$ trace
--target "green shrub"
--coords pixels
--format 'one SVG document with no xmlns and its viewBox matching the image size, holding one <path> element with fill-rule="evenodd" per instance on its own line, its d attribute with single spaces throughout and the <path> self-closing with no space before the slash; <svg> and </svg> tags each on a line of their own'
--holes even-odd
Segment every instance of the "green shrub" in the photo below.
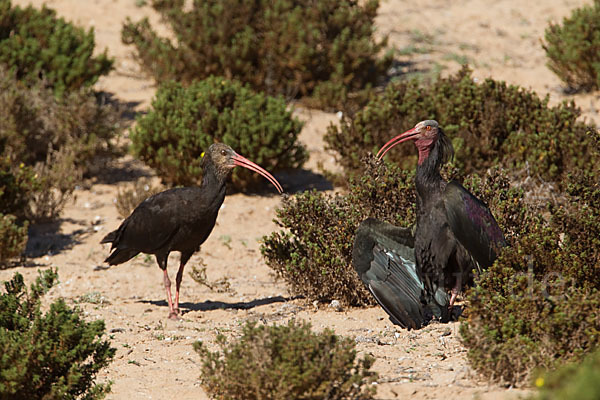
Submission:
<svg viewBox="0 0 600 400">
<path fill-rule="evenodd" d="M 53 286 L 57 279 L 56 271 L 47 270 L 36 279 L 28 291 L 20 274 L 15 274 L 12 280 L 5 283 L 6 293 L 0 294 L 0 399 L 101 399 L 110 391 L 110 384 L 94 384 L 98 372 L 107 366 L 114 356 L 115 349 L 110 347 L 109 342 L 100 340 L 105 330 L 103 321 L 84 322 L 80 310 L 69 308 L 62 298 L 51 304 L 47 312 L 40 312 L 42 296 Z"/>
<path fill-rule="evenodd" d="M 55 11 L 44 6 L 40 11 L 30 6 L 26 8 L 12 7 L 10 0 L 0 0 L 0 63 L 7 67 L 20 80 L 34 86 L 38 84 L 39 77 L 42 76 L 46 85 L 59 95 L 66 91 L 74 90 L 94 84 L 100 75 L 107 74 L 112 67 L 113 61 L 107 57 L 106 52 L 93 58 L 94 42 L 94 33 L 92 29 L 86 33 L 82 28 L 76 27 L 62 18 L 57 18 Z"/>
<path fill-rule="evenodd" d="M 359 173 L 363 168 L 360 159 L 369 152 L 374 153 L 394 135 L 411 128 L 418 122 L 425 119 L 437 119 L 454 143 L 456 165 L 466 174 L 485 172 L 490 167 L 497 164 L 513 172 L 513 176 L 526 175 L 553 181 L 562 181 L 568 172 L 586 168 L 599 169 L 599 155 L 590 150 L 593 139 L 590 133 L 597 129 L 593 126 L 577 121 L 580 112 L 573 103 L 548 107 L 548 97 L 541 99 L 533 92 L 490 79 L 478 83 L 472 78 L 469 70 L 464 68 L 454 76 L 439 79 L 433 85 L 421 86 L 415 81 L 401 81 L 389 85 L 383 94 L 373 99 L 351 118 L 344 119 L 339 127 L 331 125 L 325 137 L 328 147 L 338 152 L 338 161 L 349 175 Z M 416 164 L 416 152 L 413 145 L 396 146 L 385 159 L 412 170 Z"/>
<path fill-rule="evenodd" d="M 25 211 L 26 210 L 33 191 L 37 188 L 37 181 L 32 168 L 26 166 L 22 163 L 13 168 L 13 163 L 9 157 L 5 157 L 0 154 L 0 269 L 6 267 L 11 259 L 16 258 L 24 252 L 27 240 L 28 224 L 24 219 Z"/>
<path fill-rule="evenodd" d="M 33 192 L 37 190 L 39 185 L 38 180 L 32 167 L 26 166 L 23 162 L 13 166 L 16 162 L 12 161 L 10 157 L 0 155 L 0 214 L 15 214 L 19 217 L 23 218 Z"/>
<path fill-rule="evenodd" d="M 387 39 L 377 42 L 373 39 L 375 21 L 379 0 L 369 0 L 365 2 L 328 0 L 316 2 L 308 0 L 279 0 L 275 1 L 231 0 L 216 2 L 193 2 L 192 8 L 185 8 L 183 0 L 153 0 L 152 5 L 170 25 L 175 37 L 174 41 L 158 36 L 146 18 L 135 23 L 128 19 L 122 29 L 122 39 L 125 44 L 134 44 L 142 66 L 159 82 L 174 80 L 187 83 L 214 75 L 220 75 L 249 84 L 253 89 L 272 95 L 281 95 L 291 98 L 314 95 L 321 103 L 332 106 L 344 100 L 349 93 L 375 84 L 385 73 L 391 62 L 391 53 L 378 61 L 377 56 L 385 47 Z"/>
<path fill-rule="evenodd" d="M 0 213 L 0 269 L 6 266 L 8 261 L 19 256 L 24 252 L 27 241 L 27 230 L 28 224 L 26 222 L 21 225 L 19 225 L 15 216 L 9 214 L 7 215 Z"/>
<path fill-rule="evenodd" d="M 593 5 L 575 9 L 570 16 L 563 19 L 562 25 L 551 23 L 545 32 L 545 41 L 543 47 L 549 60 L 547 66 L 571 89 L 588 91 L 600 88 L 600 0 L 595 0 Z"/>
<path fill-rule="evenodd" d="M 203 386 L 210 396 L 217 399 L 242 399 L 246 400 L 259 399 L 371 399 L 375 389 L 370 383 L 376 378 L 376 374 L 369 371 L 374 359 L 368 356 L 361 360 L 356 360 L 355 342 L 349 338 L 344 339 L 337 336 L 330 330 L 325 330 L 321 333 L 312 333 L 309 323 L 297 323 L 290 321 L 288 325 L 272 326 L 258 326 L 254 323 L 247 323 L 243 328 L 242 337 L 229 345 L 222 334 L 217 339 L 222 351 L 210 352 L 198 341 L 193 346 L 203 359 L 201 382 Z"/>
<path fill-rule="evenodd" d="M 565 205 L 549 207 L 549 221 L 537 215 L 537 210 L 529 210 L 520 227 L 520 236 L 501 255 L 494 265 L 481 276 L 476 287 L 468 295 L 469 306 L 467 322 L 461 326 L 461 332 L 471 364 L 486 377 L 515 384 L 528 382 L 536 368 L 552 369 L 566 361 L 576 359 L 598 346 L 600 339 L 600 275 L 600 188 L 596 178 L 588 173 L 573 178 L 567 186 L 568 201 Z"/>
<path fill-rule="evenodd" d="M 238 152 L 271 172 L 301 166 L 308 157 L 306 149 L 296 141 L 302 125 L 287 109 L 284 100 L 253 92 L 247 87 L 235 82 L 216 77 L 212 77 L 186 87 L 174 82 L 167 83 L 159 88 L 152 102 L 152 109 L 145 115 L 138 118 L 136 126 L 131 130 L 132 150 L 139 158 L 156 170 L 158 175 L 167 183 L 175 185 L 191 185 L 201 182 L 201 155 L 214 141 L 223 142 Z M 238 167 L 232 175 L 232 181 L 238 189 L 243 189 L 259 180 L 257 175 Z"/>
<path fill-rule="evenodd" d="M 9 194 L 18 200 L 9 207 L 21 209 L 8 211 L 19 216 L 24 215 L 29 219 L 39 221 L 53 219 L 59 214 L 82 175 L 89 172 L 98 156 L 110 154 L 113 148 L 109 142 L 119 131 L 119 115 L 112 106 L 104 105 L 89 90 L 83 89 L 70 92 L 59 98 L 55 97 L 51 91 L 38 85 L 28 88 L 15 79 L 12 74 L 0 67 L 0 148 L 4 171 L 8 171 L 16 177 L 27 176 L 26 181 L 21 186 L 29 190 L 17 190 L 17 194 Z M 6 204 L 0 204 L 4 213 Z M 4 199 L 0 197 L 0 203 L 4 203 Z M 10 165 L 7 169 L 7 161 Z"/>
<path fill-rule="evenodd" d="M 600 398 L 600 352 L 598 350 L 588 356 L 580 363 L 569 363 L 561 367 L 557 371 L 539 377 L 535 382 L 540 389 L 538 393 L 530 398 L 532 400 L 561 400 L 565 399 L 594 400 Z"/>
</svg>

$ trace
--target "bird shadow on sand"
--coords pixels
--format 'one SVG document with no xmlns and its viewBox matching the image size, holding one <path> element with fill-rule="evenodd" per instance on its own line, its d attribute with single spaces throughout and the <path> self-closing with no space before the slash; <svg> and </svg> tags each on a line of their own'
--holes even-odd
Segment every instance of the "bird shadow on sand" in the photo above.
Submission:
<svg viewBox="0 0 600 400">
<path fill-rule="evenodd" d="M 209 300 L 199 303 L 184 302 L 179 304 L 179 306 L 183 314 L 193 311 L 231 310 L 246 310 L 261 306 L 277 303 L 283 303 L 300 298 L 303 296 L 284 297 L 282 296 L 276 296 L 257 299 L 247 302 L 231 302 L 213 301 Z M 167 300 L 139 300 L 140 303 L 150 304 L 163 307 L 168 308 Z"/>
</svg>

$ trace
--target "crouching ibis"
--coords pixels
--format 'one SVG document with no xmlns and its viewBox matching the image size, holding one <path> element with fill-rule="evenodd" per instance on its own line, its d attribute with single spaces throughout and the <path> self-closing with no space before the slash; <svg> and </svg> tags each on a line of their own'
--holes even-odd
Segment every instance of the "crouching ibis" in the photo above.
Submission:
<svg viewBox="0 0 600 400">
<path fill-rule="evenodd" d="M 391 139 L 379 151 L 377 156 L 380 160 L 396 145 L 409 140 L 414 141 L 418 151 L 418 163 L 415 181 L 417 197 L 417 219 L 413 238 L 411 229 L 397 227 L 370 219 L 364 221 L 358 229 L 354 245 L 353 264 L 361 279 L 394 322 L 408 328 L 420 328 L 434 316 L 446 320 L 462 287 L 472 282 L 473 270 L 478 272 L 490 266 L 506 243 L 502 232 L 486 204 L 475 197 L 458 182 L 442 180 L 439 167 L 453 156 L 453 146 L 436 121 L 428 120 L 417 123 L 415 127 Z M 448 300 L 448 288 L 451 294 Z"/>
<path fill-rule="evenodd" d="M 177 319 L 179 315 L 179 292 L 185 264 L 209 236 L 215 224 L 218 213 L 226 193 L 226 181 L 235 166 L 242 166 L 258 173 L 263 176 L 275 186 L 280 194 L 283 190 L 278 181 L 264 169 L 238 154 L 227 145 L 216 143 L 210 146 L 202 160 L 203 173 L 201 186 L 169 189 L 149 197 L 136 207 L 131 215 L 122 222 L 118 229 L 109 233 L 102 239 L 101 243 L 111 243 L 111 253 L 105 261 L 110 265 L 122 264 L 140 253 L 153 254 L 164 275 L 164 283 L 169 310 L 169 318 Z M 171 283 L 167 271 L 168 255 L 173 251 L 181 252 L 180 263 L 176 278 L 176 291 L 174 304 L 171 295 Z"/>
</svg>

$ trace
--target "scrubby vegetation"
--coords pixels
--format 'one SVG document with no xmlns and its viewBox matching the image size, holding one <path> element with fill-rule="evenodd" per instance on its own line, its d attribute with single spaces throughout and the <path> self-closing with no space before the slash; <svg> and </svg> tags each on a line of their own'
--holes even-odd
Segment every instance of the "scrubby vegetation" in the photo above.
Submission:
<svg viewBox="0 0 600 400">
<path fill-rule="evenodd" d="M 288 98 L 311 96 L 319 103 L 331 106 L 341 103 L 350 93 L 373 85 L 384 75 L 391 62 L 391 54 L 377 58 L 386 45 L 386 40 L 377 43 L 374 38 L 374 22 L 379 4 L 378 0 L 369 0 L 365 2 L 328 0 L 316 2 L 307 0 L 279 0 L 275 1 L 231 0 L 216 2 L 193 2 L 191 8 L 185 8 L 183 0 L 153 0 L 151 4 L 170 25 L 175 37 L 174 41 L 158 36 L 146 18 L 136 23 L 129 20 L 123 26 L 122 37 L 123 43 L 135 45 L 137 55 L 143 67 L 159 82 L 174 80 L 187 83 L 214 75 L 220 75 L 249 84 L 253 89 L 272 95 L 282 95 Z"/>
<path fill-rule="evenodd" d="M 296 140 L 302 125 L 291 113 L 282 99 L 254 92 L 248 87 L 236 82 L 217 77 L 211 77 L 205 80 L 196 82 L 187 87 L 175 82 L 169 82 L 160 87 L 152 103 L 152 108 L 147 114 L 140 117 L 131 133 L 132 149 L 138 157 L 156 170 L 158 175 L 167 183 L 173 185 L 191 185 L 201 182 L 202 153 L 215 141 L 222 142 L 230 146 L 237 152 L 263 167 L 270 172 L 301 166 L 307 158 L 307 150 Z M 239 168 L 232 173 L 232 181 L 236 188 L 243 189 L 261 178 L 249 171 Z"/>
<path fill-rule="evenodd" d="M 57 97 L 40 83 L 30 88 L 25 86 L 10 73 L 0 68 L 0 142 L 4 173 L 15 177 L 2 182 L 4 194 L 0 198 L 1 209 L 32 221 L 44 221 L 54 219 L 61 211 L 81 177 L 93 167 L 96 157 L 113 151 L 109 141 L 119 132 L 118 115 L 113 106 L 101 105 L 95 95 L 85 88 Z M 14 187 L 8 183 L 12 180 L 21 183 Z"/>
<path fill-rule="evenodd" d="M 473 366 L 485 376 L 515 384 L 527 382 L 536 368 L 552 369 L 568 360 L 577 359 L 599 345 L 600 317 L 597 311 L 600 306 L 600 191 L 596 177 L 589 175 L 581 175 L 572 179 L 567 188 L 568 199 L 563 206 L 550 205 L 550 219 L 543 219 L 530 209 L 521 221 L 514 221 L 519 233 L 518 237 L 489 270 L 481 276 L 477 286 L 470 293 L 468 319 L 461 327 L 461 333 L 468 350 L 468 357 Z"/>
<path fill-rule="evenodd" d="M 0 269 L 8 265 L 7 262 L 21 255 L 25 248 L 27 241 L 27 231 L 28 223 L 26 222 L 19 224 L 16 217 L 13 215 L 0 213 Z"/>
<path fill-rule="evenodd" d="M 118 132 L 118 116 L 114 108 L 100 104 L 100 100 L 89 88 L 100 76 L 109 72 L 113 63 L 104 53 L 94 57 L 94 32 L 87 32 L 57 17 L 55 12 L 45 6 L 41 9 L 13 7 L 10 0 L 0 0 L 0 122 L 0 236 L 0 265 L 6 266 L 11 259 L 23 253 L 27 238 L 28 222 L 43 222 L 55 219 L 60 213 L 84 174 L 94 167 L 94 159 L 101 154 L 108 154 L 114 150 L 109 142 Z"/>
<path fill-rule="evenodd" d="M 598 156 L 589 150 L 592 139 L 589 133 L 596 128 L 577 120 L 580 112 L 573 103 L 565 103 L 552 107 L 548 106 L 548 97 L 541 99 L 533 92 L 491 79 L 478 83 L 472 78 L 470 70 L 463 68 L 460 72 L 447 78 L 439 78 L 434 84 L 422 86 L 416 81 L 401 81 L 389 85 L 383 94 L 374 98 L 361 110 L 354 115 L 343 120 L 340 127 L 330 126 L 325 137 L 328 146 L 339 154 L 338 161 L 349 175 L 360 173 L 363 168 L 360 159 L 370 152 L 374 153 L 394 135 L 411 128 L 418 122 L 425 119 L 436 119 L 451 139 L 456 151 L 455 162 L 464 174 L 483 173 L 491 166 L 498 165 L 514 172 L 514 176 L 531 176 L 545 180 L 562 181 L 569 172 L 592 166 L 597 171 L 599 163 Z M 386 156 L 387 160 L 411 170 L 416 163 L 416 152 L 413 146 L 398 146 Z"/>
<path fill-rule="evenodd" d="M 569 89 L 590 91 L 596 89 L 600 89 L 600 0 L 595 0 L 593 5 L 587 5 L 574 10 L 570 17 L 564 18 L 562 24 L 551 23 L 545 32 L 545 41 L 543 47 L 549 60 L 547 64 L 550 69 L 567 85 Z"/>
<path fill-rule="evenodd" d="M 193 346 L 203 359 L 201 382 L 208 394 L 216 399 L 339 399 L 370 399 L 375 391 L 371 383 L 377 375 L 369 370 L 374 360 L 368 356 L 360 360 L 356 359 L 355 342 L 351 339 L 343 339 L 326 329 L 321 333 L 312 333 L 310 324 L 291 321 L 286 325 L 265 326 L 248 323 L 244 326 L 242 337 L 228 344 L 223 334 L 217 339 L 222 351 L 211 352 L 199 341 Z"/>
<path fill-rule="evenodd" d="M 108 365 L 114 356 L 115 349 L 111 348 L 109 342 L 101 340 L 105 330 L 103 321 L 85 322 L 79 310 L 68 307 L 62 299 L 53 302 L 46 313 L 41 312 L 42 297 L 55 283 L 58 275 L 52 270 L 45 270 L 36 280 L 28 291 L 20 274 L 15 274 L 11 281 L 5 283 L 6 293 L 0 294 L 0 348 L 2 352 L 0 358 L 0 399 L 102 399 L 110 390 L 110 384 L 95 384 L 96 374 Z"/>
<path fill-rule="evenodd" d="M 32 168 L 21 164 L 13 168 L 10 157 L 0 156 L 0 268 L 8 266 L 9 261 L 21 255 L 25 249 L 27 238 L 27 228 L 28 224 L 24 217 L 24 213 L 27 208 L 31 194 L 35 189 L 37 181 Z"/>
<path fill-rule="evenodd" d="M 542 375 L 536 379 L 535 384 L 540 390 L 538 394 L 531 397 L 531 400 L 561 400 L 565 399 L 594 400 L 600 398 L 600 352 L 596 351 L 584 359 L 581 363 L 569 363 L 561 367 L 555 372 Z"/>
<path fill-rule="evenodd" d="M 64 92 L 90 86 L 97 81 L 98 77 L 108 73 L 112 67 L 113 61 L 107 57 L 106 52 L 93 57 L 95 42 L 93 29 L 87 32 L 56 16 L 56 12 L 45 6 L 38 10 L 30 6 L 26 8 L 12 7 L 11 0 L 0 0 L 0 65 L 4 66 L 21 81 L 32 86 L 37 86 L 40 78 L 43 78 L 44 85 L 52 89 L 58 96 Z"/>
</svg>

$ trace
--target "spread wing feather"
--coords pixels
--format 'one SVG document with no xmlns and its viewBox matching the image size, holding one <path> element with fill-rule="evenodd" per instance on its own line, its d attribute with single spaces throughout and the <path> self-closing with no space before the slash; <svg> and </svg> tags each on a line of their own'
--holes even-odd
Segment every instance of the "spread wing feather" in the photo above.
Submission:
<svg viewBox="0 0 600 400">
<path fill-rule="evenodd" d="M 433 316 L 446 317 L 447 303 L 447 295 L 442 291 L 436 292 L 435 298 L 425 299 L 422 281 L 417 271 L 414 253 L 414 239 L 410 228 L 402 228 L 370 218 L 363 222 L 357 231 L 353 252 L 353 265 L 363 282 L 381 306 L 390 316 L 392 322 L 408 329 L 417 329 L 427 324 Z"/>
</svg>

